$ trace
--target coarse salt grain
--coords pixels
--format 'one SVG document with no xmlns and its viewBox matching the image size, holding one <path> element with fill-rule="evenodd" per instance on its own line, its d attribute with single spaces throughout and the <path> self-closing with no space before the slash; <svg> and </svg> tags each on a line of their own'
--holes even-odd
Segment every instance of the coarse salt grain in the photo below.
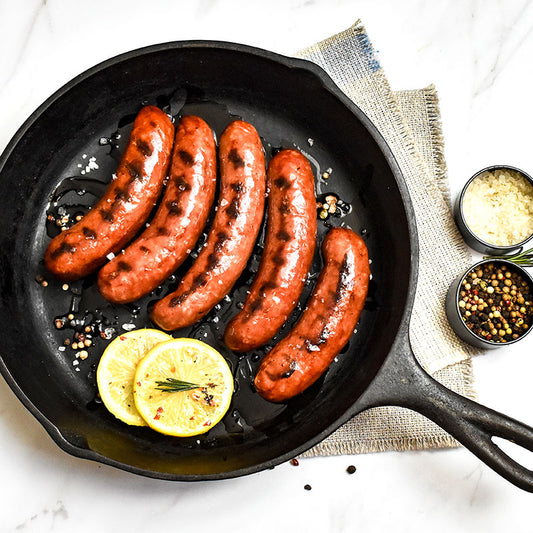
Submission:
<svg viewBox="0 0 533 533">
<path fill-rule="evenodd" d="M 518 172 L 500 169 L 493 172 L 486 171 L 473 180 L 465 192 L 463 200 L 463 212 L 466 224 L 477 237 L 490 244 L 501 246 L 507 246 L 520 243 L 533 234 L 533 185 Z"/>
</svg>

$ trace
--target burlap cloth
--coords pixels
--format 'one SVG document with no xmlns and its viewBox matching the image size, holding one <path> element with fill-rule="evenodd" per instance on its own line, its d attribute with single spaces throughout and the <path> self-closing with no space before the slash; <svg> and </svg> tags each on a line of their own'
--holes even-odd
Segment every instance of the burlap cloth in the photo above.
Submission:
<svg viewBox="0 0 533 533">
<path fill-rule="evenodd" d="M 365 112 L 377 127 L 391 148 L 403 173 L 414 205 L 419 235 L 420 251 L 419 279 L 410 328 L 413 350 L 424 368 L 444 385 L 463 395 L 474 398 L 471 359 L 474 351 L 459 340 L 449 326 L 444 309 L 446 291 L 452 281 L 472 264 L 472 258 L 455 225 L 451 211 L 437 94 L 433 86 L 423 89 L 393 92 L 362 24 L 358 21 L 354 26 L 298 53 L 299 57 L 309 59 L 324 68 L 344 93 Z M 359 414 L 329 437 L 302 456 L 322 456 L 381 451 L 451 447 L 459 445 L 452 437 L 424 417 L 408 409 L 393 407 L 379 407 Z"/>
</svg>

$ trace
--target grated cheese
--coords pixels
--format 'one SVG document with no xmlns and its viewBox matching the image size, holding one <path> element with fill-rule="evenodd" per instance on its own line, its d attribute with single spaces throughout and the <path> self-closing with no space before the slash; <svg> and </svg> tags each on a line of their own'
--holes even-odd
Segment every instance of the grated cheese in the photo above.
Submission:
<svg viewBox="0 0 533 533">
<path fill-rule="evenodd" d="M 466 224 L 477 237 L 490 244 L 500 246 L 507 246 L 520 243 L 533 234 L 533 185 L 523 176 L 518 172 L 501 169 L 490 172 L 484 172 L 472 181 L 465 193 L 463 200 L 463 212 Z"/>
</svg>

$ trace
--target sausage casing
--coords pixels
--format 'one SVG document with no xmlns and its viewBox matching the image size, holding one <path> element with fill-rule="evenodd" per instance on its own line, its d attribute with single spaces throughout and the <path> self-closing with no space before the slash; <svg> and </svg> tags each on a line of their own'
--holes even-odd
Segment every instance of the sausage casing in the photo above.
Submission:
<svg viewBox="0 0 533 533">
<path fill-rule="evenodd" d="M 217 206 L 217 211 L 205 245 L 201 250 L 195 262 L 181 280 L 176 290 L 155 304 L 152 310 L 151 319 L 164 330 L 173 330 L 192 325 L 210 311 L 231 289 L 243 271 L 251 254 L 260 228 L 264 210 L 266 179 L 264 152 L 259 136 L 253 126 L 243 121 L 238 120 L 230 124 L 222 134 L 219 147 L 220 179 L 220 195 Z"/>
<path fill-rule="evenodd" d="M 98 275 L 98 287 L 103 296 L 108 300 L 115 303 L 125 303 L 134 301 L 153 290 L 181 265 L 195 245 L 206 223 L 215 194 L 216 182 L 216 148 L 213 134 L 209 126 L 201 118 L 194 116 L 183 116 L 177 127 L 168 182 L 162 199 L 157 211 L 148 228 L 130 245 L 101 269 Z"/>
<path fill-rule="evenodd" d="M 44 261 L 47 268 L 60 279 L 73 280 L 81 278 L 91 273 L 103 264 L 109 254 L 118 252 L 139 230 L 152 210 L 162 189 L 170 160 L 174 131 L 174 127 L 170 118 L 161 110 L 152 106 L 145 106 L 138 114 L 134 122 L 129 142 L 114 177 L 103 196 L 81 220 L 70 228 L 56 236 L 50 243 L 45 253 Z"/>
<path fill-rule="evenodd" d="M 317 226 L 316 217 L 316 203 L 313 172 L 308 161 L 299 151 L 288 149 L 277 153 L 269 164 L 267 173 L 268 203 L 267 231 L 264 249 L 259 268 L 241 312 L 234 317 L 227 326 L 224 339 L 227 346 L 234 351 L 242 352 L 254 349 L 268 342 L 279 330 L 297 304 L 303 290 L 315 251 Z"/>
<path fill-rule="evenodd" d="M 266 399 L 275 402 L 285 401 L 301 393 L 319 378 L 346 344 L 352 335 L 365 302 L 370 276 L 370 271 L 367 248 L 362 239 L 351 230 L 344 228 L 332 228 L 326 236 L 322 246 L 324 265 L 306 309 L 292 330 L 264 358 L 259 368 L 254 381 L 255 387 L 259 394 Z"/>
</svg>

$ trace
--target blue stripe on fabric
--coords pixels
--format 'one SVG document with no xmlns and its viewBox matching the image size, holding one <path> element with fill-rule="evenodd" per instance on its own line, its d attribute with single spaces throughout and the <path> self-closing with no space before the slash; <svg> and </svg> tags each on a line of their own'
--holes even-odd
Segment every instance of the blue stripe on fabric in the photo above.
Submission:
<svg viewBox="0 0 533 533">
<path fill-rule="evenodd" d="M 357 32 L 355 35 L 361 50 L 363 53 L 367 62 L 368 66 L 373 73 L 380 69 L 381 67 L 373 49 L 367 34 L 363 32 Z"/>
</svg>

